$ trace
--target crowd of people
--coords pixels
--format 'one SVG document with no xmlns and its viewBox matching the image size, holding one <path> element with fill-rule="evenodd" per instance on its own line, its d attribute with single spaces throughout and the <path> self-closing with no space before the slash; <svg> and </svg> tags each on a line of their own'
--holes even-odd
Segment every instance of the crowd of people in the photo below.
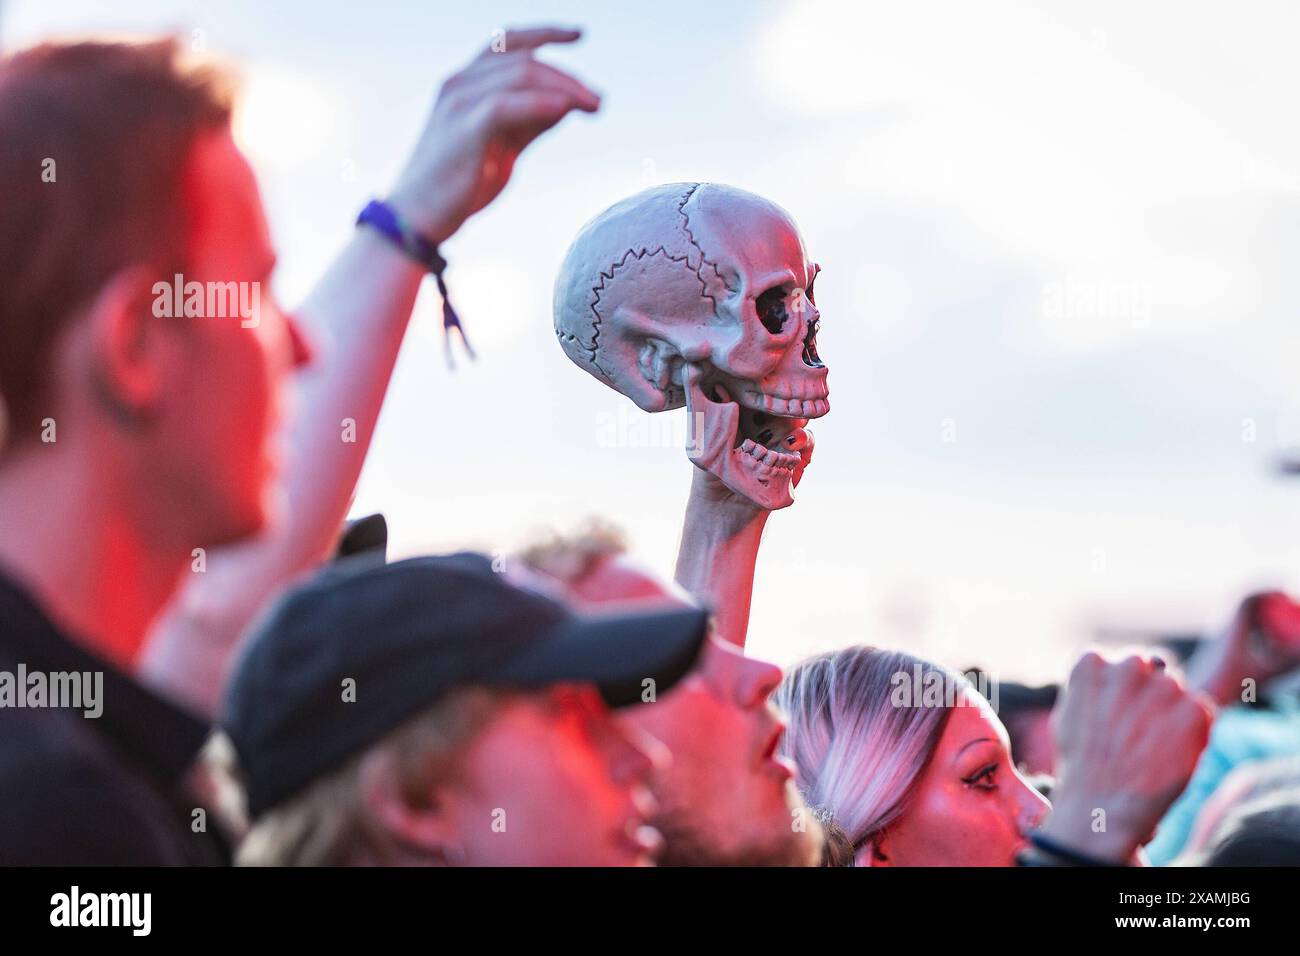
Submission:
<svg viewBox="0 0 1300 956">
<path fill-rule="evenodd" d="M 232 83 L 218 67 L 191 59 L 176 40 L 47 42 L 0 59 L 0 673 L 98 685 L 98 713 L 30 697 L 30 682 L 0 681 L 0 864 L 1031 866 L 1300 863 L 1300 718 L 1276 683 L 1300 667 L 1300 638 L 1285 594 L 1252 595 L 1225 634 L 1184 663 L 1159 650 L 1082 657 L 1058 687 L 1014 687 L 894 648 L 852 644 L 781 669 L 744 653 L 754 573 L 768 513 L 694 465 L 673 583 L 642 570 L 612 524 L 547 539 L 501 561 L 470 553 L 387 560 L 383 519 L 344 523 L 415 298 L 444 241 L 501 192 L 526 147 L 575 111 L 596 112 L 601 99 L 578 79 L 536 58 L 537 49 L 578 39 L 574 29 L 509 30 L 442 84 L 426 128 L 399 176 L 294 315 L 259 290 L 257 316 L 158 308 L 158 284 L 265 290 L 276 260 L 254 174 L 231 137 Z M 354 422 L 356 441 L 339 441 L 342 419 Z M 281 411 L 292 380 L 295 412 Z"/>
</svg>

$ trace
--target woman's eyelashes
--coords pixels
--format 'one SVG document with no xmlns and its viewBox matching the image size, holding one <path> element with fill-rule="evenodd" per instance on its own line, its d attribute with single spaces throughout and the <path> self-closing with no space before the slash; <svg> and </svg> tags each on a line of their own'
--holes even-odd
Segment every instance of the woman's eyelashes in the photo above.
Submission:
<svg viewBox="0 0 1300 956">
<path fill-rule="evenodd" d="M 997 781 L 996 777 L 998 766 L 995 762 L 984 766 L 972 774 L 962 777 L 963 782 L 970 786 L 984 790 L 997 790 Z"/>
</svg>

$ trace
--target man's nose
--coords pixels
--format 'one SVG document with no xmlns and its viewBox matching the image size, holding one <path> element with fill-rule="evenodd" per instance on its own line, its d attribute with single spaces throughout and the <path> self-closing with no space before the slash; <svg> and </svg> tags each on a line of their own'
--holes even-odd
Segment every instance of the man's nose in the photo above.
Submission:
<svg viewBox="0 0 1300 956">
<path fill-rule="evenodd" d="M 746 709 L 763 705 L 780 684 L 783 674 L 780 668 L 767 662 L 741 657 L 740 662 L 741 673 L 737 685 L 737 702 Z"/>
<path fill-rule="evenodd" d="M 783 673 L 777 666 L 744 655 L 742 651 L 711 635 L 706 642 L 699 666 L 707 684 L 719 699 L 731 701 L 737 706 L 746 710 L 765 705 L 770 696 L 780 683 Z"/>
</svg>

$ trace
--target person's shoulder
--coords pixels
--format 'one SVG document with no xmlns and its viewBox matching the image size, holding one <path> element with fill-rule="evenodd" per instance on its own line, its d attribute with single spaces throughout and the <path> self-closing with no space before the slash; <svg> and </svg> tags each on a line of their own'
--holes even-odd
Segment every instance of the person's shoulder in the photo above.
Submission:
<svg viewBox="0 0 1300 956">
<path fill-rule="evenodd" d="M 76 720 L 58 711 L 0 709 L 0 794 L 4 794 L 4 812 L 0 814 L 0 865 L 162 865 L 184 863 L 166 823 L 175 816 L 159 793 L 130 769 Z"/>
</svg>

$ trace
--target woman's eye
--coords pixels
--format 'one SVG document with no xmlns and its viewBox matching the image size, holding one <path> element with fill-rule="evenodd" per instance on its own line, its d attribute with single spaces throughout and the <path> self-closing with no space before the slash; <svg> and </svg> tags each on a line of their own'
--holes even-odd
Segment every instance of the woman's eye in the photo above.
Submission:
<svg viewBox="0 0 1300 956">
<path fill-rule="evenodd" d="M 993 790 L 997 788 L 996 777 L 997 765 L 989 765 L 970 777 L 964 778 L 964 782 L 976 787 L 987 790 Z"/>
</svg>

